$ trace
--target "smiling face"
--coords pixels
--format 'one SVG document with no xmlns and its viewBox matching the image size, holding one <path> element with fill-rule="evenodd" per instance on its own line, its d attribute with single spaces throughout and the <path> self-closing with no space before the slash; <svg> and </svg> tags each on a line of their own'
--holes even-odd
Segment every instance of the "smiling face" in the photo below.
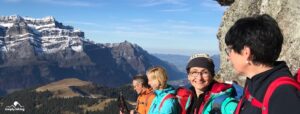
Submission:
<svg viewBox="0 0 300 114">
<path fill-rule="evenodd" d="M 213 78 L 211 74 L 206 68 L 198 67 L 192 67 L 189 69 L 188 78 L 188 79 L 193 87 L 197 90 L 203 91 L 207 86 L 208 88 L 208 85 L 212 82 Z"/>
<path fill-rule="evenodd" d="M 133 80 L 132 85 L 134 89 L 137 93 L 138 94 L 140 94 L 142 91 L 143 90 L 142 83 L 136 80 Z"/>
</svg>

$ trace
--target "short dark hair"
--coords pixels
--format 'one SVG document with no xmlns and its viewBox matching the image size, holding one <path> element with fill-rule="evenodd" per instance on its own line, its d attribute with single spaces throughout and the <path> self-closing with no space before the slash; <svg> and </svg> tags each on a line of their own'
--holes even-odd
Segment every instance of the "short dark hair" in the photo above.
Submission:
<svg viewBox="0 0 300 114">
<path fill-rule="evenodd" d="M 232 49 L 236 52 L 240 54 L 242 49 L 246 46 L 250 48 L 251 54 L 250 58 L 253 62 L 255 64 L 260 63 L 258 64 L 263 64 L 271 66 L 278 58 L 280 54 L 282 48 L 283 40 L 283 36 L 277 22 L 270 16 L 267 14 L 262 14 L 264 15 L 259 15 L 251 17 L 242 18 L 240 19 L 230 28 L 225 37 L 225 42 L 227 46 L 231 46 Z"/>
<path fill-rule="evenodd" d="M 148 88 L 151 86 L 148 84 L 148 80 L 146 75 L 144 74 L 139 74 L 135 76 L 134 75 L 133 80 L 139 81 L 138 82 L 142 83 L 142 86 Z"/>
</svg>

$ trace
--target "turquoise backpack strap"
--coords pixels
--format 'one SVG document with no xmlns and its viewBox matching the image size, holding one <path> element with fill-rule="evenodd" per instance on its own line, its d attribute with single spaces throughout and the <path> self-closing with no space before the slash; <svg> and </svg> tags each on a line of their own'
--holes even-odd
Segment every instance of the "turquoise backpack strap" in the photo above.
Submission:
<svg viewBox="0 0 300 114">
<path fill-rule="evenodd" d="M 221 114 L 221 108 L 222 104 L 226 98 L 231 97 L 235 99 L 236 100 L 240 100 L 243 95 L 244 88 L 239 85 L 235 82 L 233 82 L 232 85 L 232 87 L 231 87 L 233 90 L 231 94 L 224 94 L 219 96 L 215 98 L 212 105 L 212 109 L 210 113 L 211 114 Z"/>
<path fill-rule="evenodd" d="M 161 102 L 159 106 L 159 112 L 161 108 L 162 108 L 163 104 L 165 101 L 166 100 L 170 98 L 176 98 L 176 96 L 172 94 L 169 94 L 165 96 Z"/>
<path fill-rule="evenodd" d="M 235 82 L 233 82 L 232 85 L 232 87 L 234 90 L 235 91 L 232 96 L 235 96 L 233 97 L 237 100 L 240 100 L 242 97 L 244 92 L 244 88 Z"/>
<path fill-rule="evenodd" d="M 222 94 L 224 95 L 221 95 L 215 98 L 212 105 L 212 111 L 211 109 L 210 114 L 222 114 L 221 111 L 221 106 L 224 100 L 228 97 L 230 97 L 226 94 Z"/>
</svg>

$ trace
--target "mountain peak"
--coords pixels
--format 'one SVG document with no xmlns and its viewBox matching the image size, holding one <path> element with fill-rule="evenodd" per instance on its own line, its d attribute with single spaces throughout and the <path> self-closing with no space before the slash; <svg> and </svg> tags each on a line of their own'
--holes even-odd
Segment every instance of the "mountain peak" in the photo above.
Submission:
<svg viewBox="0 0 300 114">
<path fill-rule="evenodd" d="M 0 48 L 3 48 L 5 50 L 11 50 L 9 51 L 19 50 L 20 46 L 15 45 L 21 45 L 25 42 L 30 42 L 27 44 L 35 49 L 35 53 L 54 53 L 66 49 L 71 48 L 73 51 L 80 52 L 82 51 L 82 41 L 84 38 L 84 32 L 77 29 L 76 30 L 71 26 L 66 26 L 59 22 L 55 20 L 54 16 L 50 16 L 42 18 L 38 18 L 24 17 L 18 15 L 14 15 L 10 16 L 4 16 L 0 17 L 0 36 L 5 37 L 0 42 L 1 43 Z"/>
<path fill-rule="evenodd" d="M 42 18 L 42 20 L 55 21 L 55 18 L 52 16 L 48 16 L 44 18 Z"/>
<path fill-rule="evenodd" d="M 16 15 L 9 16 L 9 18 L 10 18 L 17 21 L 19 20 L 23 20 L 23 16 L 22 18 L 21 16 L 16 14 Z"/>
<path fill-rule="evenodd" d="M 56 21 L 54 17 L 53 16 L 49 16 L 41 18 L 34 18 L 26 16 L 27 17 L 24 17 L 25 20 L 30 21 L 37 21 L 50 22 L 55 22 Z"/>
<path fill-rule="evenodd" d="M 130 42 L 126 40 L 125 41 L 118 43 L 106 43 L 104 44 L 105 46 L 110 48 L 121 47 L 134 47 L 137 45 L 130 43 L 132 42 Z"/>
<path fill-rule="evenodd" d="M 126 40 L 125 41 L 120 43 L 120 45 L 126 46 L 135 47 L 135 44 L 132 43 Z"/>
<path fill-rule="evenodd" d="M 0 16 L 0 23 L 3 22 L 13 22 L 11 23 L 16 22 L 23 21 L 24 19 L 24 18 L 16 14 L 17 15 L 5 16 Z"/>
</svg>

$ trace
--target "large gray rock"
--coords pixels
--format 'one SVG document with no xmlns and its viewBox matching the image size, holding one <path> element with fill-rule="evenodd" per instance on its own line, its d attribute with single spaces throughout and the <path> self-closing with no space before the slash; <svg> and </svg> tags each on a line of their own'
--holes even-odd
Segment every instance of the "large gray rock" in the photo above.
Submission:
<svg viewBox="0 0 300 114">
<path fill-rule="evenodd" d="M 242 82 L 243 79 L 237 77 L 234 72 L 232 67 L 227 59 L 227 56 L 224 50 L 226 46 L 224 39 L 227 32 L 232 25 L 239 19 L 245 17 L 252 16 L 258 14 L 262 14 L 266 13 L 276 19 L 281 29 L 284 36 L 284 42 L 282 51 L 279 60 L 283 60 L 286 61 L 293 74 L 295 73 L 298 68 L 300 68 L 300 31 L 299 33 L 300 25 L 300 0 L 236 0 L 227 10 L 224 14 L 222 23 L 220 26 L 217 36 L 219 40 L 219 47 L 221 55 L 221 69 L 219 73 L 225 80 L 238 80 Z"/>
</svg>

